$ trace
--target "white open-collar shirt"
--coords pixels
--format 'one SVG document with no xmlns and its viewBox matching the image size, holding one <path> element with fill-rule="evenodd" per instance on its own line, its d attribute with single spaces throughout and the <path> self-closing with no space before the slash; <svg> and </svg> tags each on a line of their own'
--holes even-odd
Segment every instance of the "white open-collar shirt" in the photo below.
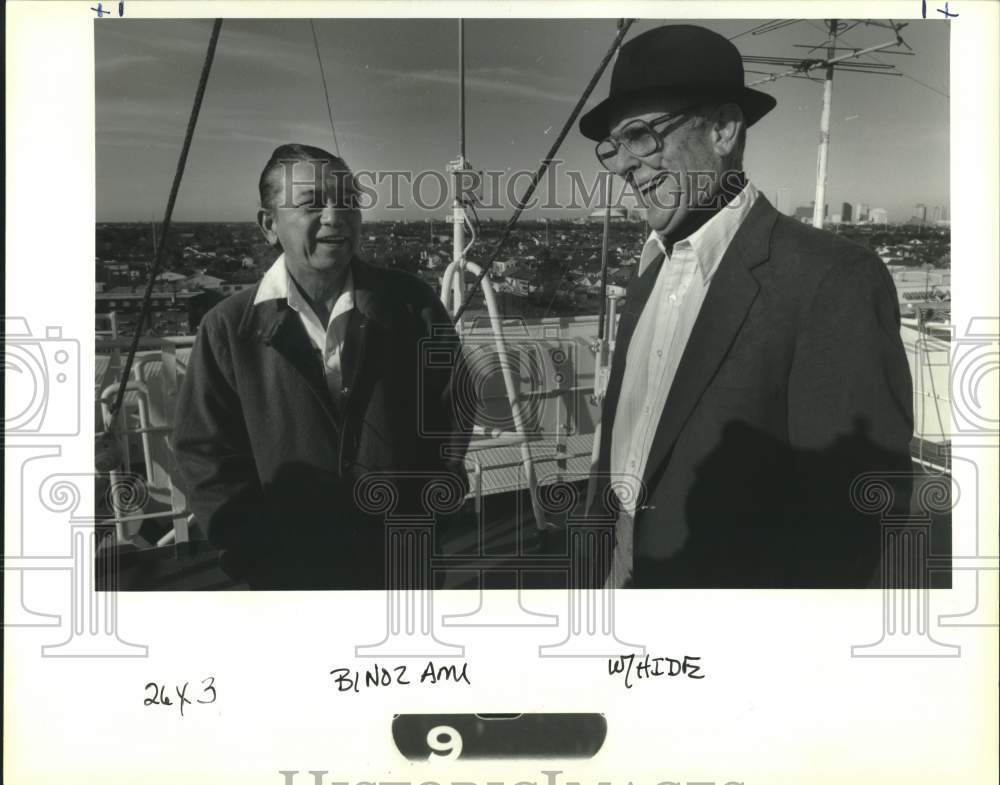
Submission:
<svg viewBox="0 0 1000 785">
<path fill-rule="evenodd" d="M 292 280 L 282 254 L 264 274 L 253 305 L 273 299 L 286 299 L 289 307 L 296 311 L 311 342 L 321 354 L 327 383 L 330 390 L 339 391 L 342 387 L 341 356 L 346 335 L 349 315 L 354 308 L 354 285 L 352 271 L 348 270 L 341 293 L 335 301 L 327 324 L 323 325 Z"/>
<path fill-rule="evenodd" d="M 610 475 L 624 483 L 620 496 L 622 510 L 616 525 L 616 547 L 613 570 L 608 586 L 623 586 L 631 575 L 633 527 L 636 501 L 652 443 L 682 356 L 713 277 L 726 251 L 757 198 L 759 192 L 749 181 L 738 195 L 693 234 L 666 249 L 658 232 L 652 232 L 643 248 L 637 274 L 642 274 L 658 255 L 666 255 L 649 298 L 638 320 L 628 348 L 621 391 L 611 435 Z"/>
</svg>

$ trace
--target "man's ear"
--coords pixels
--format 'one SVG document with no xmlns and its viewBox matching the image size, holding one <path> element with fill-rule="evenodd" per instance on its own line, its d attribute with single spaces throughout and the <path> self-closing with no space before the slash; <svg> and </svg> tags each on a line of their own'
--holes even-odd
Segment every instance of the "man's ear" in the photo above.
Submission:
<svg viewBox="0 0 1000 785">
<path fill-rule="evenodd" d="M 275 218 L 272 210 L 267 208 L 262 207 L 257 214 L 257 222 L 258 226 L 266 240 L 272 246 L 278 246 L 279 242 L 277 234 L 274 226 Z"/>
<path fill-rule="evenodd" d="M 713 142 L 716 152 L 720 157 L 724 158 L 730 154 L 734 148 L 739 137 L 739 133 L 744 121 L 743 113 L 739 106 L 733 103 L 726 103 L 717 108 L 713 120 Z"/>
</svg>

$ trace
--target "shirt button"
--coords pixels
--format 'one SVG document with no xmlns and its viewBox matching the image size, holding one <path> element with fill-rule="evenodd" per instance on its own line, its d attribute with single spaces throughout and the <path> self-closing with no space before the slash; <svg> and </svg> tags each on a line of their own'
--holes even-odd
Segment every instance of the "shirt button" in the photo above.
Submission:
<svg viewBox="0 0 1000 785">
<path fill-rule="evenodd" d="M 657 357 L 662 357 L 663 355 L 663 351 L 664 350 L 660 349 L 656 351 Z"/>
<path fill-rule="evenodd" d="M 676 303 L 677 299 L 677 295 L 675 294 L 670 294 L 668 300 L 672 303 Z"/>
<path fill-rule="evenodd" d="M 344 386 L 342 389 L 342 395 L 346 396 L 349 395 L 351 390 L 349 386 Z"/>
</svg>

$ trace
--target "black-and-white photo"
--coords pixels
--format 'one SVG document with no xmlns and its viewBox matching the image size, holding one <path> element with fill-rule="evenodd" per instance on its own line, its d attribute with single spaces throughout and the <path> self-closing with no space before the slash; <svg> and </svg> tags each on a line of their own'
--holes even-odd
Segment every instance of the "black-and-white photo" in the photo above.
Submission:
<svg viewBox="0 0 1000 785">
<path fill-rule="evenodd" d="M 134 20 L 94 26 L 96 125 L 96 373 L 97 515 L 108 527 L 96 556 L 107 590 L 858 588 L 951 585 L 950 383 L 949 33 L 945 24 L 925 20 L 308 19 Z"/>
</svg>

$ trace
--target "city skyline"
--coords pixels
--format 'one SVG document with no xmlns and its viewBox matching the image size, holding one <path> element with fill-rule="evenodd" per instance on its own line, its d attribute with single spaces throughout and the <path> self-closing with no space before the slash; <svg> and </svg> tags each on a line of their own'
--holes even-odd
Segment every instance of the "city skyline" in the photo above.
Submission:
<svg viewBox="0 0 1000 785">
<path fill-rule="evenodd" d="M 180 221 L 249 221 L 255 217 L 258 172 L 274 146 L 295 141 L 334 147 L 308 19 L 288 20 L 226 20 L 174 215 Z M 456 20 L 321 20 L 315 20 L 341 152 L 355 170 L 444 172 L 458 151 L 457 28 Z M 916 203 L 949 207 L 948 30 L 946 22 L 912 20 L 902 33 L 916 55 L 878 58 L 895 63 L 907 78 L 837 72 L 834 83 L 827 204 L 862 203 L 886 209 L 891 222 L 909 219 Z M 161 220 L 211 25 L 205 20 L 128 20 L 95 26 L 97 193 L 98 222 Z M 476 168 L 501 172 L 534 171 L 614 36 L 614 20 L 471 20 L 465 22 L 467 157 Z M 802 79 L 784 79 L 758 86 L 776 96 L 779 107 L 749 131 L 746 170 L 759 189 L 777 204 L 784 192 L 792 209 L 813 199 L 822 84 Z M 823 42 L 822 20 L 805 20 L 765 36 L 739 35 L 755 25 L 752 19 L 697 22 L 732 38 L 744 54 L 806 55 L 794 45 Z M 563 172 L 576 171 L 590 184 L 599 174 L 590 143 L 572 128 L 559 152 Z M 412 207 L 392 212 L 380 205 L 366 212 L 367 220 L 443 220 L 449 205 L 430 213 Z M 842 37 L 844 46 L 867 46 L 887 40 L 889 30 L 862 26 Z M 638 20 L 629 34 L 630 38 L 666 20 Z M 587 103 L 591 106 L 607 93 L 607 72 Z M 528 210 L 525 218 L 559 218 L 557 210 Z M 506 218 L 510 208 L 481 211 L 482 218 Z M 594 208 L 562 211 L 568 219 L 585 215 Z"/>
</svg>

